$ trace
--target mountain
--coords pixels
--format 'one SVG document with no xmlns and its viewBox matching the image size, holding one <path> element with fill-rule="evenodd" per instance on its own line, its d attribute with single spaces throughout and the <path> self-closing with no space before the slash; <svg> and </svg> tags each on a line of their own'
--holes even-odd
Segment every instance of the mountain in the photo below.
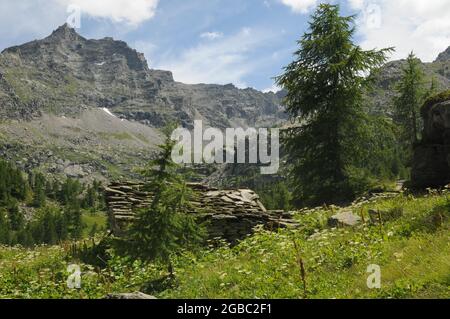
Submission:
<svg viewBox="0 0 450 319">
<path fill-rule="evenodd" d="M 206 125 L 222 128 L 228 127 L 271 126 L 284 120 L 285 116 L 280 103 L 282 94 L 263 93 L 253 89 L 239 89 L 232 85 L 211 85 L 205 84 L 191 85 L 175 82 L 171 72 L 150 69 L 143 55 L 130 47 L 124 42 L 106 38 L 98 40 L 87 40 L 67 25 L 63 25 L 46 38 L 6 49 L 0 55 L 0 155 L 15 162 L 20 167 L 27 170 L 38 169 L 57 175 L 81 178 L 116 178 L 133 175 L 132 169 L 148 160 L 160 140 L 159 129 L 170 121 L 177 120 L 187 127 L 191 127 L 195 119 L 202 119 Z"/>
<path fill-rule="evenodd" d="M 406 64 L 406 60 L 399 60 L 390 62 L 383 66 L 375 76 L 375 83 L 373 91 L 369 92 L 367 95 L 367 99 L 368 108 L 371 113 L 393 116 L 393 106 L 392 101 L 396 94 L 396 89 L 395 88 L 402 75 L 403 71 L 402 71 Z M 434 78 L 438 91 L 442 91 L 450 88 L 450 47 L 438 56 L 436 60 L 430 63 L 423 63 L 421 64 L 425 77 L 426 85 L 431 87 L 431 82 Z"/>
<path fill-rule="evenodd" d="M 88 108 L 107 108 L 119 117 L 140 122 L 153 127 L 161 127 L 169 120 L 177 119 L 185 126 L 191 126 L 194 119 L 203 119 L 205 123 L 219 128 L 238 126 L 258 126 L 272 124 L 284 117 L 278 96 L 273 93 L 263 93 L 250 88 L 243 90 L 237 88 L 233 85 L 188 85 L 175 82 L 171 72 L 150 69 L 144 56 L 128 46 L 125 42 L 106 38 L 98 40 L 86 40 L 66 24 L 54 31 L 49 37 L 4 50 L 0 56 L 0 65 L 2 100 L 2 116 L 12 118 L 20 117 L 28 119 L 48 112 L 59 115 L 76 115 Z"/>
<path fill-rule="evenodd" d="M 270 127 L 287 121 L 281 103 L 284 92 L 264 93 L 250 88 L 240 89 L 231 84 L 226 85 L 204 84 L 188 85 L 174 81 L 172 73 L 168 71 L 150 69 L 144 56 L 123 42 L 107 38 L 96 40 L 86 39 L 67 25 L 63 25 L 46 38 L 5 49 L 0 55 L 0 155 L 15 162 L 21 168 L 28 170 L 37 168 L 57 176 L 68 176 L 87 179 L 97 178 L 110 179 L 133 175 L 133 168 L 142 165 L 151 155 L 160 140 L 159 129 L 170 121 L 176 120 L 186 127 L 191 128 L 194 119 L 202 119 L 205 125 L 219 128 L 234 127 Z M 401 75 L 404 60 L 387 63 L 377 74 L 374 90 L 367 94 L 367 107 L 370 113 L 392 115 L 392 99 L 395 94 L 395 85 Z M 434 62 L 422 64 L 429 82 L 433 77 L 441 89 L 450 88 L 450 48 L 438 56 Z"/>
</svg>

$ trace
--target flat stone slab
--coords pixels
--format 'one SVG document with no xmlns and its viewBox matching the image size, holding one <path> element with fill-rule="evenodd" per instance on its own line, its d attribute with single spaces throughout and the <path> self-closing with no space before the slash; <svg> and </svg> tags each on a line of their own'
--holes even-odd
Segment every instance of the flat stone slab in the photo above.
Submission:
<svg viewBox="0 0 450 319">
<path fill-rule="evenodd" d="M 130 299 L 136 300 L 140 299 L 144 300 L 153 300 L 157 299 L 156 297 L 142 293 L 143 292 L 136 292 L 132 293 L 126 293 L 114 294 L 110 294 L 105 297 L 105 299 L 117 299 L 115 300 L 122 299 Z"/>
<path fill-rule="evenodd" d="M 361 222 L 361 218 L 350 211 L 345 211 L 332 216 L 328 219 L 328 224 L 330 227 L 349 226 L 354 226 L 360 223 Z"/>
</svg>

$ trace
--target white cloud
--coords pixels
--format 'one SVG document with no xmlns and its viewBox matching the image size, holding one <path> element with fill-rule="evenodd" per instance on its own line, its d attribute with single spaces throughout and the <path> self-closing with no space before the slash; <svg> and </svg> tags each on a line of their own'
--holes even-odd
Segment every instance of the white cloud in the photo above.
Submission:
<svg viewBox="0 0 450 319">
<path fill-rule="evenodd" d="M 64 6 L 75 5 L 80 7 L 82 14 L 86 14 L 94 17 L 111 19 L 114 22 L 125 23 L 136 26 L 145 21 L 152 18 L 154 16 L 159 0 L 94 0 L 55 0 Z"/>
<path fill-rule="evenodd" d="M 276 93 L 280 91 L 281 89 L 280 87 L 275 84 L 274 84 L 270 87 L 262 90 L 263 93 L 267 93 L 271 92 Z"/>
<path fill-rule="evenodd" d="M 53 1 L 50 5 L 48 0 L 32 0 L 10 1 L 1 0 L 0 3 L 0 44 L 4 47 L 7 45 L 20 44 L 26 41 L 46 36 L 53 30 L 55 25 L 60 25 L 66 20 L 66 10 L 60 6 L 55 6 Z"/>
<path fill-rule="evenodd" d="M 223 37 L 223 33 L 219 32 L 205 32 L 200 35 L 201 38 L 212 40 L 218 39 Z"/>
<path fill-rule="evenodd" d="M 173 72 L 175 80 L 182 82 L 191 84 L 200 83 L 211 83 L 222 84 L 233 83 L 240 87 L 247 87 L 244 78 L 255 70 L 260 66 L 265 64 L 270 57 L 266 57 L 261 59 L 255 58 L 255 54 L 258 49 L 276 39 L 276 34 L 266 30 L 256 30 L 248 28 L 244 28 L 235 34 L 212 42 L 203 42 L 180 53 L 170 53 L 162 56 L 160 61 L 156 61 L 156 67 L 160 69 L 169 70 Z"/>
<path fill-rule="evenodd" d="M 364 6 L 364 0 L 348 0 L 350 7 L 354 9 L 362 9 Z"/>
<path fill-rule="evenodd" d="M 133 48 L 140 52 L 144 53 L 144 54 L 147 59 L 153 57 L 153 56 L 158 49 L 159 49 L 158 46 L 151 42 L 144 41 L 140 40 L 134 42 Z M 153 61 L 146 60 L 150 68 L 152 65 Z"/>
<path fill-rule="evenodd" d="M 405 58 L 409 52 L 414 51 L 418 57 L 427 62 L 434 60 L 438 54 L 446 49 L 450 44 L 450 0 L 398 0 L 394 1 L 390 0 L 347 0 L 352 8 L 362 11 L 358 20 L 358 34 L 362 37 L 361 46 L 367 49 L 388 47 L 392 46 L 396 47 L 396 51 L 391 58 L 396 59 Z"/>
<path fill-rule="evenodd" d="M 284 5 L 288 6 L 295 12 L 302 13 L 306 13 L 317 4 L 317 0 L 281 0 L 281 1 Z"/>
</svg>

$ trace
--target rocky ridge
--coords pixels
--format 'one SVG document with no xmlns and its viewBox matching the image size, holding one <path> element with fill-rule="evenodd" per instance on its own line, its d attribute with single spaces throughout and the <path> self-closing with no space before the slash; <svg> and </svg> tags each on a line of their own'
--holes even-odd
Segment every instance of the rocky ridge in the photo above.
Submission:
<svg viewBox="0 0 450 319">
<path fill-rule="evenodd" d="M 161 127 L 170 120 L 177 119 L 185 126 L 190 127 L 195 119 L 203 119 L 206 125 L 223 128 L 225 127 L 273 125 L 284 118 L 279 96 L 273 93 L 263 93 L 250 88 L 242 90 L 232 85 L 210 85 L 206 84 L 190 85 L 175 82 L 171 72 L 150 69 L 143 54 L 131 48 L 124 42 L 107 38 L 96 40 L 85 39 L 67 25 L 63 25 L 46 38 L 6 49 L 0 54 L 0 97 L 4 98 L 2 117 L 15 118 L 27 118 L 40 115 L 37 111 L 54 113 L 58 115 L 76 115 L 83 109 L 95 107 L 107 108 L 120 117 L 140 122 L 153 127 Z M 31 102 L 34 106 L 25 117 L 21 113 L 22 105 L 29 105 Z"/>
</svg>

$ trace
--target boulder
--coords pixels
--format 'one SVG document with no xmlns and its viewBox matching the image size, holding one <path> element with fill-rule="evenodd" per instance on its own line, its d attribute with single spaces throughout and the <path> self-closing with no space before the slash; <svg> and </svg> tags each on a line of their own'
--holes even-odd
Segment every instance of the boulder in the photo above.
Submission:
<svg viewBox="0 0 450 319">
<path fill-rule="evenodd" d="M 328 225 L 331 227 L 350 226 L 354 226 L 360 223 L 361 222 L 361 218 L 350 211 L 345 211 L 332 216 L 328 219 Z"/>
<path fill-rule="evenodd" d="M 424 127 L 421 142 L 415 146 L 411 174 L 411 183 L 414 188 L 439 187 L 444 186 L 450 182 L 450 91 L 446 91 L 427 100 L 421 110 L 421 114 L 424 122 Z"/>
</svg>

